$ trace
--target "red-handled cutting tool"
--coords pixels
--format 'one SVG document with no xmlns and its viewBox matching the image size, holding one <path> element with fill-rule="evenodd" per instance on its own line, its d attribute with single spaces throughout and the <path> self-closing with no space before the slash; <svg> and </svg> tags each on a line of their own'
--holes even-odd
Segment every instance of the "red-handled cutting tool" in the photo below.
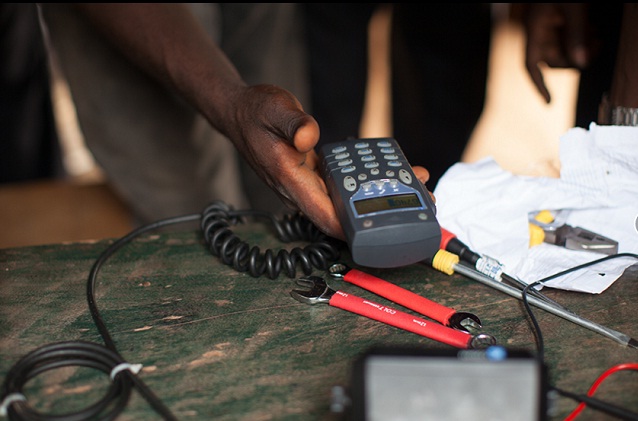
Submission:
<svg viewBox="0 0 638 421">
<path fill-rule="evenodd" d="M 482 328 L 481 321 L 476 315 L 466 312 L 459 312 L 452 308 L 444 306 L 389 282 L 358 270 L 349 268 L 347 265 L 340 263 L 334 263 L 328 270 L 331 276 L 345 281 L 351 283 L 428 317 L 446 326 L 456 329 L 471 332 L 476 332 Z"/>
<path fill-rule="evenodd" d="M 309 304 L 326 303 L 332 306 L 339 308 L 421 335 L 458 348 L 483 348 L 495 344 L 496 340 L 493 336 L 486 334 L 473 335 L 467 332 L 450 328 L 388 307 L 353 295 L 342 291 L 337 291 L 330 288 L 323 278 L 315 276 L 308 276 L 297 279 L 296 283 L 305 289 L 295 289 L 290 292 L 291 296 L 297 300 Z"/>
</svg>

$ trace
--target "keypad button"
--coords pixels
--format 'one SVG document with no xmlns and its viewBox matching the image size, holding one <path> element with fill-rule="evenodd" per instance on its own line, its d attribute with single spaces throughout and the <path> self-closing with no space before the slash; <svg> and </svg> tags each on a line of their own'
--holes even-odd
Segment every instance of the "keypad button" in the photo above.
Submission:
<svg viewBox="0 0 638 421">
<path fill-rule="evenodd" d="M 354 191 L 357 187 L 357 183 L 353 176 L 346 176 L 343 181 L 343 185 L 346 190 L 350 191 Z"/>
</svg>

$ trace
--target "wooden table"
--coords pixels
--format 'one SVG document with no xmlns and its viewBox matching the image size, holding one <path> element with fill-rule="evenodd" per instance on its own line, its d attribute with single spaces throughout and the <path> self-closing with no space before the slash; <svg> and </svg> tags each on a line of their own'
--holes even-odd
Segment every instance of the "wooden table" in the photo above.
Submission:
<svg viewBox="0 0 638 421">
<path fill-rule="evenodd" d="M 329 407 L 332 386 L 349 386 L 353 359 L 373 345 L 418 346 L 433 349 L 450 349 L 450 346 L 325 305 L 310 306 L 293 300 L 289 294 L 295 282 L 283 274 L 276 279 L 254 278 L 224 265 L 207 250 L 195 225 L 178 231 L 144 235 L 112 255 L 98 275 L 96 302 L 121 354 L 130 362 L 144 364 L 140 376 L 180 420 L 323 420 L 340 419 Z M 3 381 L 10 368 L 25 354 L 47 343 L 80 339 L 103 344 L 87 308 L 86 293 L 87 276 L 95 260 L 113 241 L 105 241 L 0 249 L 0 377 Z M 536 350 L 535 339 L 520 301 L 461 275 L 446 275 L 420 264 L 397 269 L 365 270 L 447 306 L 479 315 L 486 330 L 508 347 Z M 545 353 L 551 384 L 571 392 L 584 393 L 601 373 L 619 363 L 638 362 L 638 351 L 541 310 L 535 310 L 545 339 Z M 545 289 L 544 293 L 581 316 L 635 338 L 638 334 L 635 318 L 638 313 L 637 272 L 632 268 L 600 296 Z M 101 373 L 80 367 L 55 370 L 33 380 L 28 402 L 44 412 L 79 409 L 102 396 L 109 379 Z M 638 377 L 633 371 L 614 375 L 601 386 L 596 396 L 638 411 Z M 239 236 L 264 248 L 282 247 L 268 229 L 253 223 L 236 227 Z M 121 418 L 127 420 L 157 419 L 157 415 L 136 391 Z M 354 286 L 331 279 L 330 286 L 397 308 L 394 304 Z M 552 421 L 563 419 L 576 405 L 575 401 L 559 398 Z M 611 419 L 587 408 L 578 420 Z M 342 260 L 351 265 L 347 251 L 342 253 Z"/>
</svg>

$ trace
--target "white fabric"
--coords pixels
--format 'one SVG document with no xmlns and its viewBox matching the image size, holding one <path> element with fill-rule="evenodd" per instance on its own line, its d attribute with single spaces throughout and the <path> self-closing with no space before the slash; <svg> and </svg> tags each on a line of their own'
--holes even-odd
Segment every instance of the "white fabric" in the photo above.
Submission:
<svg viewBox="0 0 638 421">
<path fill-rule="evenodd" d="M 606 255 L 585 251 L 574 251 L 546 243 L 529 248 L 528 213 L 541 210 L 568 210 L 567 224 L 586 229 L 618 241 L 620 253 L 638 253 L 638 127 L 600 126 L 592 123 L 588 129 L 572 128 L 560 138 L 560 178 L 518 176 L 504 170 L 490 157 L 471 164 L 459 163 L 450 168 L 439 182 L 434 192 L 437 202 L 437 217 L 442 227 L 454 233 L 474 251 L 496 259 L 505 265 L 505 273 L 530 283 L 574 266 L 601 258 Z M 636 259 L 625 257 L 604 262 L 548 282 L 547 286 L 569 290 L 593 293 L 600 293 L 610 286 Z"/>
</svg>

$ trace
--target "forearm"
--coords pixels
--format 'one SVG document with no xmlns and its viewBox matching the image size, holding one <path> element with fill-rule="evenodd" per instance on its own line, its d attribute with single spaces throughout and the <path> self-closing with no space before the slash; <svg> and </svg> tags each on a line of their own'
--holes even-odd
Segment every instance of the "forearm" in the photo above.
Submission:
<svg viewBox="0 0 638 421">
<path fill-rule="evenodd" d="M 225 55 L 206 33 L 184 4 L 135 4 L 125 3 L 103 4 L 77 4 L 77 6 L 128 58 L 182 95 L 201 111 L 214 126 L 226 134 L 233 114 L 231 98 L 246 85 L 235 68 Z"/>
<path fill-rule="evenodd" d="M 316 169 L 316 155 L 313 149 L 319 138 L 319 128 L 316 120 L 306 113 L 293 93 L 276 86 L 264 84 L 248 86 L 228 58 L 211 39 L 185 5 L 179 4 L 79 4 L 79 8 L 129 59 L 172 88 L 206 117 L 211 124 L 230 139 L 243 157 L 263 180 L 289 205 L 302 211 L 325 233 L 343 239 L 343 232 L 323 182 Z"/>
<path fill-rule="evenodd" d="M 623 13 L 623 19 L 619 44 L 618 52 L 612 84 L 609 99 L 611 107 L 620 106 L 632 108 L 638 108 L 638 4 L 632 3 L 625 3 Z"/>
</svg>

